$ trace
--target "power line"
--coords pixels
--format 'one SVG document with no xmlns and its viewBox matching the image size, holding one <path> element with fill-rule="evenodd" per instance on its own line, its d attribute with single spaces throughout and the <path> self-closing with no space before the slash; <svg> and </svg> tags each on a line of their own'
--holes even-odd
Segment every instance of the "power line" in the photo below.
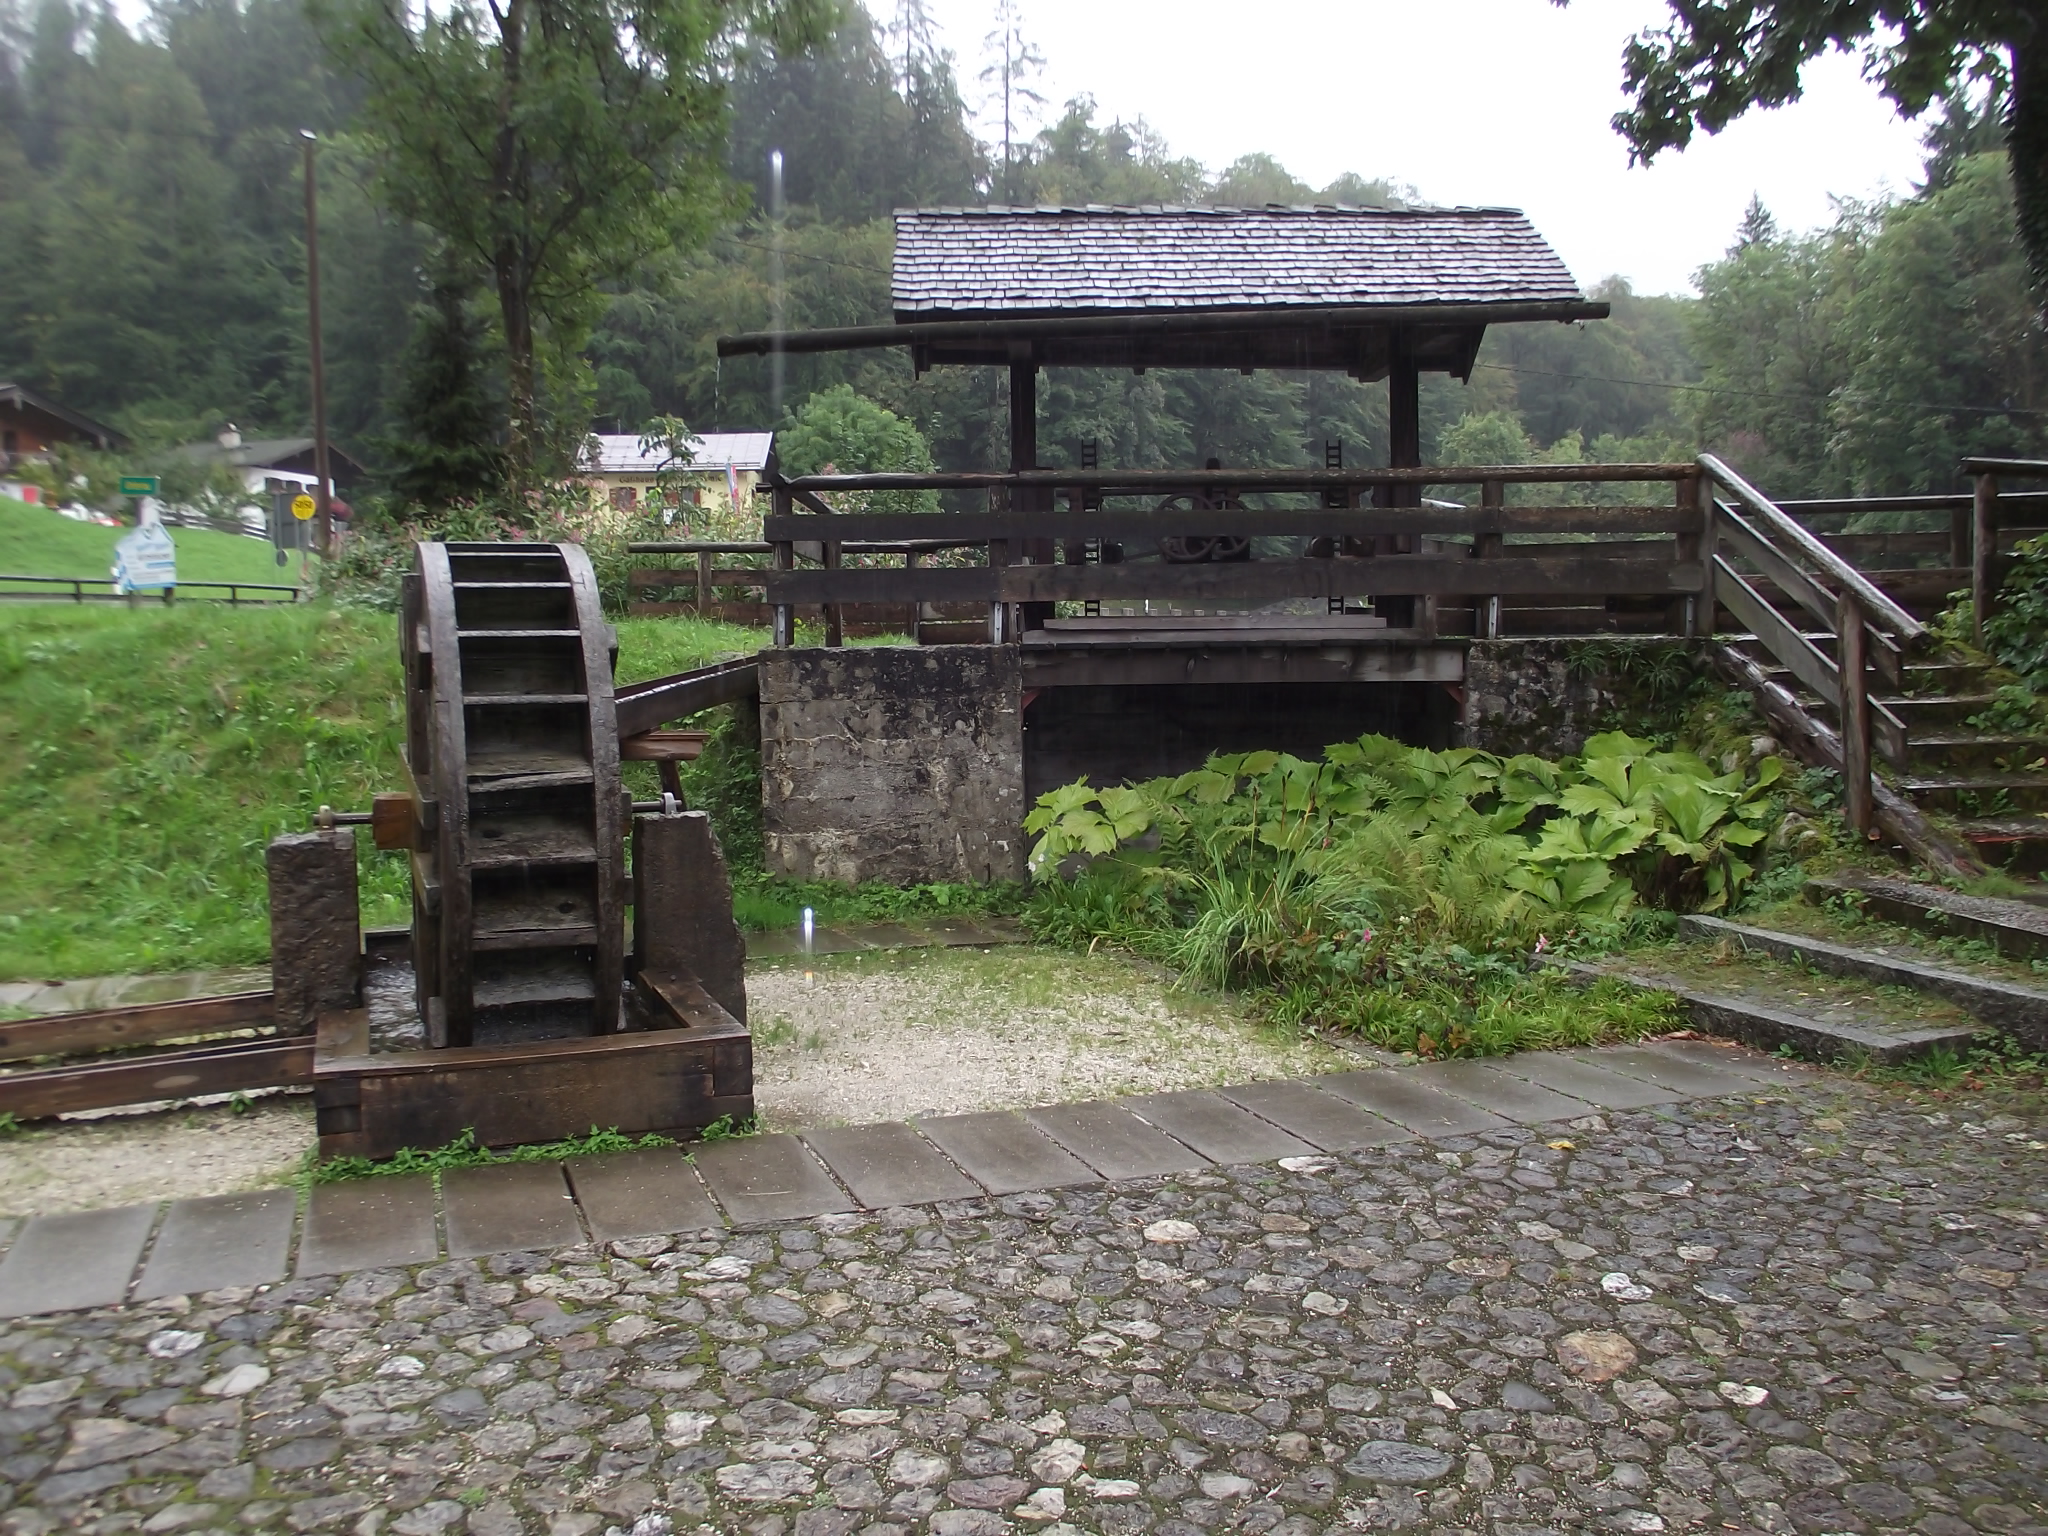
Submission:
<svg viewBox="0 0 2048 1536">
<path fill-rule="evenodd" d="M 1554 378 L 1570 382 L 1598 382 L 1742 398 L 1766 399 L 1826 404 L 1834 397 L 1825 395 L 1736 389 L 1698 384 L 1579 374 L 1499 364 L 1479 363 L 1476 368 L 1519 374 Z M 2048 416 L 2048 409 L 2007 406 L 1975 406 L 1923 401 L 1888 401 L 1884 403 L 1935 413 L 1963 413 L 1993 415 L 2025 415 Z"/>
</svg>

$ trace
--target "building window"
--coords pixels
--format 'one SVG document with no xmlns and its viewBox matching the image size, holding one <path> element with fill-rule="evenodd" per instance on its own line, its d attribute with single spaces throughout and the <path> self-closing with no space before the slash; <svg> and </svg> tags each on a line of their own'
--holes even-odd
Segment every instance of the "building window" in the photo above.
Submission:
<svg viewBox="0 0 2048 1536">
<path fill-rule="evenodd" d="M 612 507 L 625 511 L 631 511 L 636 503 L 636 492 L 633 486 L 614 486 L 610 493 Z"/>
</svg>

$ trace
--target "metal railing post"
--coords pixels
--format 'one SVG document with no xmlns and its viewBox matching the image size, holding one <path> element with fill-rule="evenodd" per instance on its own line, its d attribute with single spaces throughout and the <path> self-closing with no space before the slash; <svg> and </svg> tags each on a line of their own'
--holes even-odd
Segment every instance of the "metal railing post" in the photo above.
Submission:
<svg viewBox="0 0 2048 1536">
<path fill-rule="evenodd" d="M 1971 527 L 1971 580 L 1973 635 L 1977 644 L 1982 645 L 1986 625 L 1996 593 L 1993 580 L 1994 562 L 1998 546 L 1997 504 L 1999 492 L 1998 476 L 1981 472 L 1975 479 Z"/>
<path fill-rule="evenodd" d="M 1475 627 L 1482 639 L 1495 640 L 1500 638 L 1502 623 L 1502 598 L 1498 593 L 1479 598 L 1475 604 Z M 1475 540 L 1475 558 L 1496 559 L 1501 557 L 1504 547 L 1504 533 L 1497 529 L 1479 532 Z M 1481 482 L 1481 508 L 1498 512 L 1504 505 L 1505 484 L 1497 478 Z"/>
<path fill-rule="evenodd" d="M 788 647 L 794 644 L 794 606 L 786 602 L 777 602 L 773 608 L 773 626 L 772 643 L 778 647 Z M 777 518 L 789 516 L 792 498 L 786 484 L 778 481 L 772 489 L 772 511 Z M 775 570 L 787 572 L 794 569 L 794 544 L 787 540 L 779 540 L 774 545 Z"/>
<path fill-rule="evenodd" d="M 1871 720 L 1865 673 L 1867 656 L 1865 616 L 1855 593 L 1844 591 L 1837 600 L 1837 662 L 1840 678 L 1839 714 L 1842 731 L 1845 817 L 1851 829 L 1861 836 L 1870 837 L 1875 820 L 1871 776 Z"/>
</svg>

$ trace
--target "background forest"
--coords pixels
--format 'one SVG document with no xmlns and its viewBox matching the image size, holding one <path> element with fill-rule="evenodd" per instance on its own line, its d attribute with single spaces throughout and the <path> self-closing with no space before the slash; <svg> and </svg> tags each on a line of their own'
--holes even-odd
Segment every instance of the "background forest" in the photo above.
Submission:
<svg viewBox="0 0 2048 1536">
<path fill-rule="evenodd" d="M 141 29 L 71 0 L 0 0 L 0 373 L 119 426 L 145 445 L 191 440 L 233 421 L 250 435 L 308 430 L 299 129 L 319 132 L 331 429 L 398 499 L 433 503 L 484 471 L 505 428 L 502 342 L 485 272 L 390 207 L 354 134 L 370 86 L 332 68 L 301 0 L 162 0 Z M 916 381 L 898 351 L 790 359 L 784 420 L 776 421 L 765 361 L 717 362 L 715 336 L 771 324 L 773 248 L 781 243 L 790 328 L 887 320 L 892 206 L 986 201 L 1401 204 L 1428 192 L 1355 174 L 1309 188 L 1264 154 L 1212 171 L 1084 97 L 982 143 L 969 102 L 991 75 L 1028 99 L 1031 52 L 1011 35 L 985 72 L 937 49 L 916 0 L 883 17 L 850 5 L 824 47 L 784 57 L 766 45 L 739 51 L 730 67 L 729 138 L 734 195 L 701 240 L 655 254 L 542 339 L 540 385 L 558 453 L 589 429 L 636 433 L 661 416 L 707 431 L 850 419 L 845 387 L 916 428 L 877 435 L 899 459 L 961 469 L 1005 461 L 1003 379 L 993 370 L 946 369 Z M 1424 458 L 1432 462 L 1660 458 L 1712 447 L 1780 496 L 1895 492 L 1952 486 L 1963 453 L 2048 453 L 2042 325 L 2028 294 L 1993 105 L 1934 128 L 1923 183 L 1894 202 L 1842 205 L 1831 228 L 1786 233 L 1757 205 L 1690 297 L 1644 296 L 1581 272 L 1615 312 L 1604 324 L 1498 328 L 1470 382 L 1424 380 Z M 1339 377 L 1053 370 L 1041 388 L 1041 456 L 1059 465 L 1096 441 L 1105 466 L 1300 464 L 1338 438 L 1353 465 L 1385 461 L 1384 388 Z M 766 212 L 769 150 L 785 153 L 787 210 L 779 230 Z"/>
</svg>

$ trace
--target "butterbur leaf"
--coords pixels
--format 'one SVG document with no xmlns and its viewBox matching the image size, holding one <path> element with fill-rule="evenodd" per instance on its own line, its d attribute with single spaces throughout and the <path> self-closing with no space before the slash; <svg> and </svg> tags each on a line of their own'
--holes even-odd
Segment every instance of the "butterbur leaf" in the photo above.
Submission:
<svg viewBox="0 0 2048 1536">
<path fill-rule="evenodd" d="M 1631 737 L 1624 732 L 1617 731 L 1590 736 L 1584 744 L 1582 755 L 1589 769 L 1594 760 L 1617 760 L 1628 762 L 1648 756 L 1654 751 L 1654 744 Z"/>
<path fill-rule="evenodd" d="M 1276 751 L 1264 750 L 1245 754 L 1240 758 L 1236 771 L 1244 777 L 1258 777 L 1270 772 L 1279 761 L 1281 755 Z"/>
</svg>

